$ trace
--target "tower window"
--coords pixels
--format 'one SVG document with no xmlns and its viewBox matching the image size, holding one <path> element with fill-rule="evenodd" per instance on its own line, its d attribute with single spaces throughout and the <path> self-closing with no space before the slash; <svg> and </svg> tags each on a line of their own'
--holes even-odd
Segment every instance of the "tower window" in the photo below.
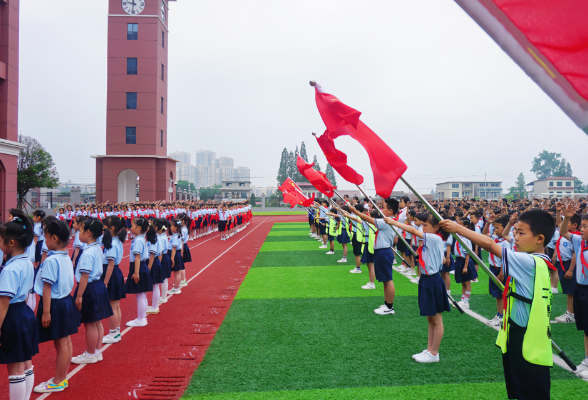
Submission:
<svg viewBox="0 0 588 400">
<path fill-rule="evenodd" d="M 161 64 L 161 80 L 164 81 L 164 77 L 165 69 L 164 64 Z"/>
<path fill-rule="evenodd" d="M 165 48 L 165 33 L 166 32 L 162 31 L 162 48 Z"/>
<path fill-rule="evenodd" d="M 126 144 L 136 144 L 136 127 L 126 127 Z"/>
<path fill-rule="evenodd" d="M 161 130 L 160 135 L 160 146 L 163 147 L 163 130 Z"/>
<path fill-rule="evenodd" d="M 127 40 L 138 40 L 138 24 L 134 23 L 128 23 L 127 26 Z"/>
<path fill-rule="evenodd" d="M 137 93 L 135 92 L 127 92 L 126 107 L 126 109 L 137 109 Z"/>
<path fill-rule="evenodd" d="M 137 58 L 127 58 L 127 75 L 137 75 Z"/>
<path fill-rule="evenodd" d="M 164 99 L 165 98 L 161 97 L 161 112 L 163 115 L 164 111 Z"/>
</svg>

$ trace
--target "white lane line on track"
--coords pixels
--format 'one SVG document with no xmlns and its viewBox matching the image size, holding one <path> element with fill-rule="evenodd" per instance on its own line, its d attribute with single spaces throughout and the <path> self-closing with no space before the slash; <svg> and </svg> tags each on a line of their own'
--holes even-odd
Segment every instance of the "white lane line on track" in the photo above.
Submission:
<svg viewBox="0 0 588 400">
<path fill-rule="evenodd" d="M 269 217 L 267 217 L 249 232 L 227 249 L 208 264 L 198 272 L 198 273 L 188 280 L 189 283 L 193 280 L 220 258 L 259 227 L 265 222 L 266 222 Z M 68 381 L 88 364 L 79 365 L 67 375 Z M 52 393 L 45 393 L 36 400 L 42 400 L 47 398 Z M 121 333 L 121 337 L 134 328 L 132 327 L 128 327 L 123 331 Z M 111 346 L 111 344 L 107 344 L 102 347 L 102 353 Z M 206 242 L 205 241 L 193 247 L 196 247 Z M 172 296 L 171 295 L 167 297 L 168 301 Z M 213 239 L 214 237 L 207 240 L 207 241 Z"/>
</svg>

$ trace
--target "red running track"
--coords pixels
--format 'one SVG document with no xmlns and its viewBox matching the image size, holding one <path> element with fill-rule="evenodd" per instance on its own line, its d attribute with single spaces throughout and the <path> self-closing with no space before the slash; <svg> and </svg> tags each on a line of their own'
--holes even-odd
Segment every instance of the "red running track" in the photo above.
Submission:
<svg viewBox="0 0 588 400">
<path fill-rule="evenodd" d="M 103 347 L 104 360 L 98 363 L 81 366 L 72 364 L 70 371 L 69 388 L 62 392 L 42 395 L 33 393 L 32 399 L 117 399 L 179 399 L 185 390 L 194 371 L 202 360 L 208 347 L 225 316 L 239 288 L 274 222 L 303 222 L 307 220 L 305 216 L 257 216 L 247 228 L 227 241 L 220 241 L 218 232 L 190 242 L 193 261 L 187 265 L 187 278 L 190 282 L 180 295 L 171 296 L 166 304 L 160 305 L 160 314 L 148 316 L 148 326 L 140 328 L 126 328 L 126 322 L 136 318 L 136 302 L 133 294 L 121 302 L 123 338 L 121 342 Z M 40 353 L 33 358 L 36 385 L 53 377 L 55 365 L 55 350 L 52 342 L 40 344 Z M 82 324 L 77 335 L 72 336 L 74 357 L 85 350 L 85 331 Z M 2 366 L 0 370 L 0 391 L 2 399 L 8 399 L 7 370 Z M 122 273 L 126 276 L 130 265 L 126 257 L 121 266 Z M 107 321 L 103 321 L 106 334 L 108 330 Z M 129 244 L 124 247 L 127 253 Z"/>
</svg>

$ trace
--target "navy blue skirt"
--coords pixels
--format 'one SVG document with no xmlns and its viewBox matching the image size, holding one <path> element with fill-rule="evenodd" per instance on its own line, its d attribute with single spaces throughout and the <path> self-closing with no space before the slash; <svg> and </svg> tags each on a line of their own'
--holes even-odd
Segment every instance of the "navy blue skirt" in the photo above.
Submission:
<svg viewBox="0 0 588 400">
<path fill-rule="evenodd" d="M 562 286 L 562 293 L 567 295 L 568 294 L 573 295 L 575 291 L 577 283 L 576 275 L 574 271 L 571 279 L 566 279 L 565 274 L 569 269 L 571 265 L 571 260 L 563 261 L 563 265 L 564 269 L 562 271 L 562 266 L 560 261 L 556 262 L 555 266 L 557 269 L 559 277 L 561 288 Z M 578 266 L 575 267 L 578 268 Z"/>
<path fill-rule="evenodd" d="M 380 282 L 387 282 L 393 280 L 392 271 L 392 267 L 395 261 L 395 257 L 393 251 L 389 248 L 382 249 L 374 249 L 374 266 L 376 279 Z"/>
<path fill-rule="evenodd" d="M 43 297 L 41 296 L 37 311 L 37 324 L 39 332 L 39 343 L 42 343 L 63 338 L 78 333 L 78 329 L 81 323 L 80 318 L 80 314 L 76 307 L 72 296 L 68 294 L 67 296 L 61 299 L 51 299 L 50 313 L 51 317 L 51 324 L 49 328 L 44 328 L 42 324 L 42 317 L 44 308 Z"/>
<path fill-rule="evenodd" d="M 139 275 L 139 281 L 137 284 L 132 277 L 133 277 L 135 270 L 135 263 L 134 261 L 130 263 L 129 272 L 126 283 L 126 294 L 132 294 L 143 293 L 152 291 L 152 285 L 150 277 L 150 272 L 147 264 L 144 260 L 140 262 Z"/>
<path fill-rule="evenodd" d="M 192 260 L 192 259 L 189 247 L 187 243 L 184 243 L 183 246 L 183 262 L 186 263 L 191 262 Z"/>
<path fill-rule="evenodd" d="M 108 296 L 107 289 L 102 280 L 97 280 L 88 283 L 82 297 L 82 308 L 80 314 L 80 323 L 90 323 L 100 321 L 113 315 L 113 313 Z M 79 283 L 74 293 L 73 298 L 76 299 L 79 287 Z"/>
<path fill-rule="evenodd" d="M 162 267 L 163 278 L 166 279 L 170 278 L 172 273 L 171 265 L 170 252 L 168 251 L 167 253 L 163 255 L 161 263 Z"/>
<path fill-rule="evenodd" d="M 126 288 L 123 275 L 118 265 L 114 265 L 114 266 L 108 285 L 106 285 L 108 296 L 110 301 L 117 301 L 126 298 Z M 108 264 L 104 264 L 101 279 L 104 283 L 108 267 Z"/>
<path fill-rule="evenodd" d="M 361 259 L 361 263 L 365 264 L 370 263 L 374 263 L 374 256 L 373 254 L 369 252 L 369 247 L 367 243 L 363 245 L 363 253 Z"/>
<path fill-rule="evenodd" d="M 445 273 L 447 273 L 454 269 L 454 266 L 455 262 L 453 256 L 450 255 L 450 261 L 448 265 L 443 264 L 441 269 L 440 272 Z"/>
<path fill-rule="evenodd" d="M 42 250 L 43 240 L 38 240 L 36 244 L 35 253 L 35 262 L 40 262 L 42 257 Z"/>
<path fill-rule="evenodd" d="M 78 255 L 76 257 L 74 261 L 73 252 L 72 254 L 71 259 L 74 266 L 74 274 L 75 274 L 80 258 L 83 252 L 83 248 L 82 250 L 80 247 Z M 74 252 L 75 254 L 75 250 L 74 248 Z"/>
<path fill-rule="evenodd" d="M 9 304 L 7 312 L 0 331 L 0 364 L 9 364 L 28 361 L 35 355 L 39 353 L 39 333 L 35 316 L 33 311 L 23 302 Z"/>
<path fill-rule="evenodd" d="M 346 244 L 351 242 L 349 235 L 346 229 L 343 229 L 341 235 L 338 235 L 337 237 L 337 241 L 341 244 Z"/>
<path fill-rule="evenodd" d="M 439 273 L 431 275 L 422 274 L 419 280 L 418 287 L 418 303 L 421 316 L 434 316 L 439 313 L 445 312 L 449 312 L 451 309 L 449 302 L 445 284 Z"/>
<path fill-rule="evenodd" d="M 455 279 L 456 283 L 461 283 L 473 280 L 477 278 L 478 276 L 473 260 L 470 258 L 467 271 L 465 274 L 462 272 L 465 265 L 465 258 L 457 257 L 455 261 Z"/>
<path fill-rule="evenodd" d="M 126 220 L 126 224 L 127 230 L 130 230 L 131 226 L 132 226 L 131 221 L 130 219 L 126 219 L 125 222 Z"/>
<path fill-rule="evenodd" d="M 174 259 L 174 264 L 172 268 L 172 271 L 180 271 L 185 269 L 185 267 L 181 256 L 179 251 L 176 250 L 175 256 Z"/>
<path fill-rule="evenodd" d="M 159 257 L 155 257 L 150 272 L 150 277 L 152 285 L 163 283 L 164 277 L 162 267 L 162 265 L 159 259 Z"/>
</svg>

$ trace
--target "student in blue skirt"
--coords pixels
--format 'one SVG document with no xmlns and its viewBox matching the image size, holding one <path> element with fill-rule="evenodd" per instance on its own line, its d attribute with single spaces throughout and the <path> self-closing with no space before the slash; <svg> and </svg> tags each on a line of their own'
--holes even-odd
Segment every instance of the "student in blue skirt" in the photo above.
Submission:
<svg viewBox="0 0 588 400">
<path fill-rule="evenodd" d="M 337 213 L 338 217 L 337 234 L 337 241 L 342 245 L 343 249 L 343 257 L 336 262 L 340 263 L 346 263 L 347 261 L 348 243 L 352 243 L 349 234 L 349 226 L 350 222 L 341 212 Z M 344 212 L 349 212 L 349 209 L 346 205 L 341 208 Z"/>
<path fill-rule="evenodd" d="M 45 212 L 42 210 L 37 210 L 33 212 L 34 231 L 35 253 L 35 267 L 37 268 L 41 265 L 42 252 L 42 248 L 44 240 L 43 221 L 45 217 Z"/>
<path fill-rule="evenodd" d="M 385 217 L 395 217 L 398 213 L 398 208 L 399 202 L 395 199 L 390 198 L 385 200 L 385 206 L 383 210 L 384 216 L 381 216 L 377 210 L 372 210 L 369 216 L 359 213 L 355 208 L 350 207 L 351 211 L 363 220 L 377 228 L 377 234 L 375 235 L 374 254 L 374 262 L 375 276 L 377 280 L 383 283 L 384 287 L 384 304 L 373 311 L 379 315 L 393 315 L 395 312 L 393 305 L 395 294 L 395 290 L 392 273 L 392 267 L 394 263 L 395 257 L 391 248 L 396 243 L 398 239 L 390 226 L 382 220 Z"/>
<path fill-rule="evenodd" d="M 80 316 L 71 294 L 74 284 L 73 266 L 68 254 L 67 247 L 70 236 L 70 229 L 64 221 L 52 221 L 45 228 L 45 242 L 50 253 L 40 267 L 34 284 L 35 292 L 41 296 L 37 312 L 37 321 L 39 333 L 39 343 L 53 341 L 56 351 L 56 368 L 54 377 L 36 386 L 34 390 L 37 393 L 48 393 L 64 391 L 68 386 L 67 374 L 73 354 L 71 335 L 76 334 L 80 325 Z"/>
<path fill-rule="evenodd" d="M 170 257 L 172 270 L 174 273 L 174 283 L 172 288 L 168 293 L 173 295 L 177 294 L 181 294 L 180 284 L 181 278 L 181 271 L 185 269 L 183 262 L 181 253 L 182 251 L 182 241 L 179 233 L 181 229 L 182 222 L 178 219 L 171 221 L 170 225 L 169 234 L 171 234 L 169 245 L 171 249 Z"/>
<path fill-rule="evenodd" d="M 142 217 L 133 218 L 131 232 L 135 237 L 132 242 L 130 253 L 130 258 L 131 262 L 126 283 L 126 290 L 127 294 L 136 294 L 137 306 L 137 318 L 125 324 L 130 327 L 143 327 L 147 325 L 147 314 L 148 302 L 146 293 L 152 291 L 152 286 L 150 276 L 150 272 L 147 263 L 149 259 L 149 249 L 145 237 L 149 227 L 148 220 Z"/>
<path fill-rule="evenodd" d="M 25 250 L 33 240 L 33 228 L 32 221 L 19 210 L 11 210 L 12 220 L 0 227 L 0 249 L 9 258 L 0 273 L 0 364 L 7 364 L 10 400 L 17 400 L 29 399 L 34 385 L 34 375 L 31 357 L 38 353 L 38 332 L 34 312 L 26 305 L 26 300 L 34 282 L 34 267 Z"/>
<path fill-rule="evenodd" d="M 170 257 L 171 251 L 168 251 L 169 245 L 168 237 L 166 233 L 170 223 L 164 219 L 156 219 L 154 223 L 161 252 L 159 257 L 161 265 L 163 282 L 161 284 L 161 296 L 159 300 L 159 304 L 167 303 L 168 287 L 169 279 L 172 273 L 171 268 L 171 262 Z"/>
<path fill-rule="evenodd" d="M 451 285 L 450 273 L 454 268 L 454 261 L 452 253 L 454 244 L 453 236 L 449 235 L 445 243 L 446 247 L 446 251 L 443 262 L 443 265 L 440 273 L 446 287 L 447 293 L 448 295 L 452 294 L 450 289 Z"/>
<path fill-rule="evenodd" d="M 79 232 L 85 221 L 86 217 L 82 215 L 77 215 L 74 219 L 72 225 L 77 232 L 76 232 L 73 245 L 74 251 L 71 258 L 73 263 L 74 271 L 75 272 L 81 256 L 86 246 L 86 244 L 81 241 L 79 237 Z"/>
<path fill-rule="evenodd" d="M 192 261 L 190 250 L 188 245 L 189 235 L 189 228 L 190 221 L 187 215 L 183 214 L 178 218 L 182 220 L 181 235 L 183 249 L 182 252 L 182 260 L 184 265 Z M 184 287 L 188 285 L 186 278 L 186 273 L 185 268 L 181 272 L 181 278 L 180 287 Z"/>
<path fill-rule="evenodd" d="M 126 297 L 126 287 L 123 274 L 120 268 L 120 264 L 123 258 L 123 244 L 127 239 L 126 221 L 118 216 L 113 215 L 108 217 L 104 221 L 104 226 L 111 232 L 112 240 L 110 244 L 103 240 L 104 247 L 103 264 L 103 271 L 101 278 L 107 289 L 110 303 L 114 314 L 109 319 L 109 334 L 105 335 L 102 341 L 105 344 L 118 342 L 122 339 L 120 327 L 121 326 L 122 314 L 120 306 L 120 300 Z"/>
<path fill-rule="evenodd" d="M 474 263 L 466 249 L 457 242 L 456 241 L 454 255 L 456 255 L 454 276 L 456 283 L 460 283 L 462 286 L 462 294 L 461 299 L 458 303 L 462 309 L 469 309 L 469 302 L 471 294 L 471 281 L 477 279 L 478 275 Z M 474 227 L 468 218 L 465 217 L 457 221 L 459 225 L 463 226 L 467 229 L 474 231 Z M 458 235 L 468 247 L 472 248 L 471 242 L 466 238 Z"/>
<path fill-rule="evenodd" d="M 159 313 L 159 302 L 161 294 L 160 285 L 163 281 L 163 274 L 161 260 L 162 249 L 158 239 L 154 224 L 155 220 L 154 218 L 145 236 L 146 238 L 147 244 L 149 251 L 149 256 L 148 267 L 150 271 L 150 275 L 152 286 L 152 305 L 148 307 L 147 314 L 155 314 Z"/>
<path fill-rule="evenodd" d="M 419 353 L 412 356 L 414 360 L 420 363 L 428 363 L 439 362 L 439 348 L 444 332 L 442 313 L 451 311 L 445 284 L 440 275 L 446 250 L 446 243 L 449 233 L 442 231 L 439 222 L 433 214 L 425 212 L 418 215 L 418 219 L 423 222 L 423 232 L 409 225 L 402 224 L 391 218 L 385 218 L 384 221 L 422 239 L 422 245 L 418 248 L 419 260 L 419 267 L 421 271 L 421 278 L 418 285 L 418 302 L 421 316 L 426 316 L 428 321 L 428 344 L 426 349 Z"/>
<path fill-rule="evenodd" d="M 113 315 L 105 283 L 100 279 L 103 271 L 103 253 L 97 239 L 103 235 L 103 241 L 108 242 L 112 240 L 110 230 L 104 230 L 104 226 L 98 218 L 88 218 L 82 223 L 78 223 L 80 241 L 87 245 L 80 259 L 74 276 L 78 282 L 74 295 L 76 306 L 81 314 L 80 320 L 84 324 L 86 332 L 86 351 L 82 354 L 73 358 L 71 363 L 80 364 L 88 364 L 102 361 L 103 357 L 101 352 L 104 330 L 101 321 Z"/>
</svg>

